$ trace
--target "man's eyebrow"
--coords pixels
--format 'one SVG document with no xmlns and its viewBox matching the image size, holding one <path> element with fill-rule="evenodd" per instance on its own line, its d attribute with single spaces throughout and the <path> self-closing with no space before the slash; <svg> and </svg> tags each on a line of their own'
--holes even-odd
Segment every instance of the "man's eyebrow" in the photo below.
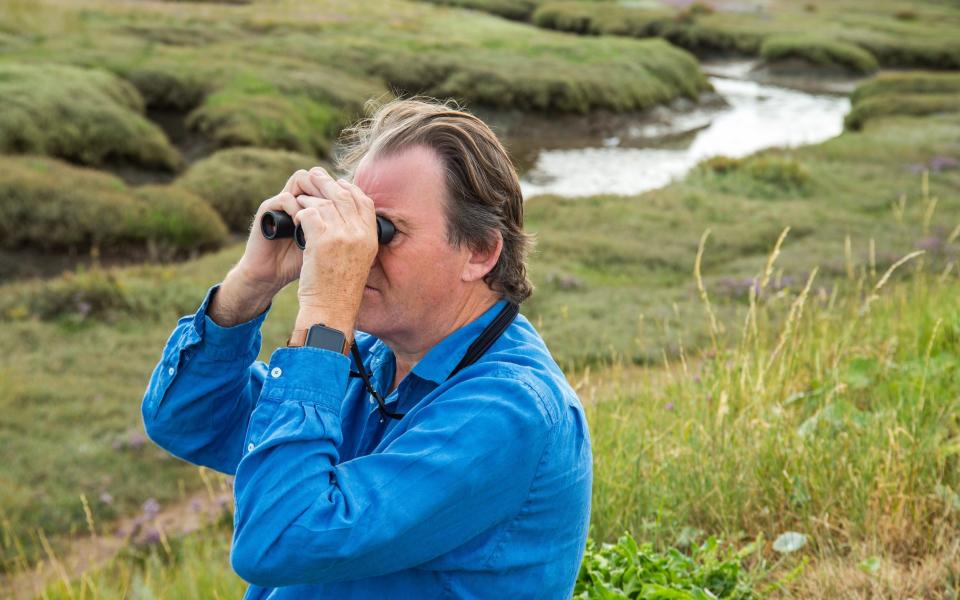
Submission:
<svg viewBox="0 0 960 600">
<path fill-rule="evenodd" d="M 398 215 L 391 213 L 391 211 L 378 211 L 377 214 L 387 219 L 397 225 L 405 228 L 409 226 L 409 223 L 402 217 Z"/>
</svg>

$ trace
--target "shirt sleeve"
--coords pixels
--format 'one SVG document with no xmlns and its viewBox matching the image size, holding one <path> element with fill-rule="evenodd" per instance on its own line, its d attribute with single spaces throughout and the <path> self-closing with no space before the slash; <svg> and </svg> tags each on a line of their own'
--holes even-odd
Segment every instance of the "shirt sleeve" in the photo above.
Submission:
<svg viewBox="0 0 960 600">
<path fill-rule="evenodd" d="M 422 564 L 460 546 L 492 526 L 515 515 L 526 498 L 553 425 L 539 393 L 512 373 L 487 370 L 485 375 L 470 376 L 467 368 L 426 406 L 407 412 L 406 430 L 381 451 L 340 463 L 337 450 L 341 440 L 341 409 L 349 365 L 346 356 L 317 348 L 280 348 L 271 356 L 271 373 L 250 424 L 248 451 L 239 463 L 234 484 L 236 507 L 231 562 L 235 571 L 248 582 L 265 587 L 332 582 L 378 576 Z"/>
<path fill-rule="evenodd" d="M 151 439 L 172 454 L 190 462 L 230 474 L 235 472 L 243 452 L 243 442 L 250 416 L 266 375 L 266 364 L 256 360 L 262 341 L 260 328 L 272 305 L 250 321 L 231 327 L 220 327 L 205 313 L 210 301 L 219 288 L 219 284 L 209 289 L 196 314 L 181 318 L 164 347 L 161 358 L 154 370 L 145 392 L 142 404 L 142 414 L 145 430 Z"/>
</svg>

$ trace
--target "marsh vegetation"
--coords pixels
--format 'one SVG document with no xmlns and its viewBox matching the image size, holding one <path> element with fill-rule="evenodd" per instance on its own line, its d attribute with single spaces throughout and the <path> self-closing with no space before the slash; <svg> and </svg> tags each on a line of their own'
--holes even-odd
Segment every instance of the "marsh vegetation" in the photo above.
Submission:
<svg viewBox="0 0 960 600">
<path fill-rule="evenodd" d="M 575 385 L 587 409 L 596 459 L 590 552 L 582 570 L 578 597 L 595 598 L 603 584 L 633 590 L 656 581 L 695 597 L 697 586 L 723 597 L 955 597 L 960 586 L 960 419 L 960 281 L 960 85 L 957 78 L 956 9 L 945 3 L 825 3 L 770 2 L 763 17 L 714 5 L 629 7 L 615 2 L 418 2 L 338 3 L 324 0 L 239 3 L 13 0 L 0 11 L 0 276 L 13 280 L 0 284 L 0 566 L 24 597 L 41 585 L 51 598 L 236 597 L 244 585 L 229 569 L 230 508 L 189 536 L 157 526 L 156 514 L 230 483 L 171 458 L 144 438 L 138 400 L 175 319 L 192 311 L 239 257 L 253 208 L 299 167 L 329 163 L 338 131 L 362 112 L 365 100 L 415 93 L 457 98 L 473 108 L 510 119 L 632 119 L 714 94 L 694 55 L 735 52 L 784 67 L 787 59 L 846 76 L 894 66 L 926 69 L 879 73 L 856 87 L 842 134 L 814 145 L 714 156 L 671 184 L 641 193 L 531 196 L 526 205 L 527 226 L 538 238 L 530 269 L 538 290 L 524 308 Z M 136 514 L 140 528 L 121 554 L 79 575 L 67 550 L 72 536 L 116 537 L 116 519 Z M 264 326 L 261 360 L 285 342 L 297 309 L 295 286 L 279 294 Z M 56 580 L 21 578 L 42 561 Z M 621 559 L 639 575 L 627 580 L 608 566 Z M 44 260 L 71 267 L 63 275 L 30 266 Z"/>
</svg>

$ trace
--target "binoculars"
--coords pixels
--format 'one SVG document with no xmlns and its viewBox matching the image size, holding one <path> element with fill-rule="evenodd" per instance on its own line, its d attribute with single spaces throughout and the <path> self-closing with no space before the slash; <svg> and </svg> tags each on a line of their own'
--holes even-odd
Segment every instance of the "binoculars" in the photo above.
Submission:
<svg viewBox="0 0 960 600">
<path fill-rule="evenodd" d="M 302 228 L 299 224 L 294 227 L 293 218 L 284 211 L 268 211 L 261 217 L 261 231 L 263 236 L 269 240 L 288 238 L 293 237 L 297 246 L 303 251 L 306 245 L 306 239 Z M 396 230 L 392 222 L 385 218 L 377 215 L 377 229 L 378 243 L 382 245 L 391 242 Z"/>
</svg>

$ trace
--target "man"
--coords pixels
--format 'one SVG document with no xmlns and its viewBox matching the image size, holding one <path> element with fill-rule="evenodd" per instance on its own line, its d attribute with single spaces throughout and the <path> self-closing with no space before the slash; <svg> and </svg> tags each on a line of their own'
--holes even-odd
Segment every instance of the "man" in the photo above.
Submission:
<svg viewBox="0 0 960 600">
<path fill-rule="evenodd" d="M 522 198 L 516 173 L 495 134 L 478 118 L 443 104 L 406 100 L 392 102 L 351 130 L 353 141 L 340 163 L 354 181 L 335 180 L 320 168 L 295 173 L 281 193 L 260 205 L 243 256 L 220 283 L 211 288 L 196 314 L 179 320 L 147 387 L 142 409 L 148 436 L 179 458 L 234 475 L 235 525 L 230 561 L 237 573 L 251 584 L 245 598 L 570 598 L 586 542 L 592 477 L 590 440 L 581 404 L 532 325 L 514 310 L 532 291 L 524 266 L 529 239 L 522 229 Z M 299 277 L 299 311 L 287 346 L 274 350 L 268 364 L 255 360 L 262 344 L 259 330 L 277 291 Z M 286 211 L 303 229 L 307 245 L 302 253 L 290 239 L 267 240 L 260 234 L 260 217 L 272 210 Z M 397 229 L 390 243 L 377 247 L 377 215 L 390 220 Z"/>
</svg>

